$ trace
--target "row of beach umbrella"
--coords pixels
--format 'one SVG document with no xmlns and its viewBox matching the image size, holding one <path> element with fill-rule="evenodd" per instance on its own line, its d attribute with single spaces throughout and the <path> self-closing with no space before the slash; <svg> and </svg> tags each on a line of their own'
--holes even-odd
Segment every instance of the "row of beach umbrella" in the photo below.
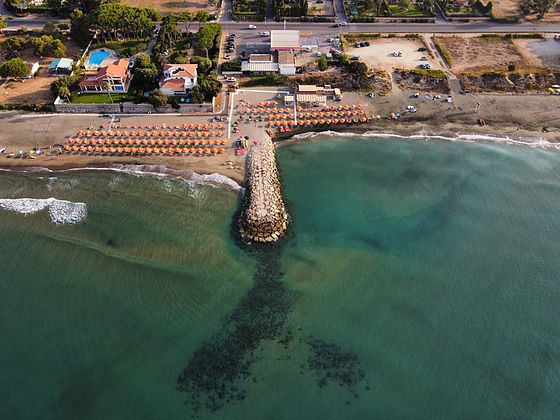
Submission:
<svg viewBox="0 0 560 420">
<path fill-rule="evenodd" d="M 306 125 L 341 124 L 350 123 L 367 122 L 368 118 L 364 116 L 360 118 L 343 118 L 312 120 L 299 120 L 297 125 L 301 126 Z M 296 122 L 292 121 L 269 121 L 267 126 L 288 126 L 286 125 L 294 126 Z"/>
<path fill-rule="evenodd" d="M 138 146 L 142 145 L 145 146 L 152 145 L 150 146 L 159 145 L 177 145 L 182 146 L 199 145 L 227 145 L 227 139 L 193 139 L 195 140 L 187 139 L 160 139 L 162 138 L 154 139 L 135 139 L 127 138 L 129 139 L 121 138 L 120 139 L 114 138 L 101 138 L 97 139 L 93 138 L 68 138 L 66 142 L 70 144 L 97 145 L 128 145 L 130 146 L 134 145 Z"/>
<path fill-rule="evenodd" d="M 166 124 L 152 125 L 122 125 L 113 123 L 109 125 L 102 125 L 101 127 L 106 129 L 110 128 L 115 129 L 152 129 L 156 130 L 163 129 L 192 129 L 205 130 L 217 128 L 222 130 L 224 126 L 222 123 L 212 123 L 184 124 L 172 126 L 167 126 Z"/>
<path fill-rule="evenodd" d="M 77 135 L 79 136 L 94 137 L 104 136 L 145 137 L 216 137 L 214 136 L 222 137 L 224 133 L 220 131 L 146 131 L 138 130 L 140 131 L 102 131 L 78 130 Z"/>
<path fill-rule="evenodd" d="M 203 147 L 195 148 L 194 147 L 188 148 L 175 148 L 171 147 L 167 148 L 149 147 L 145 148 L 129 147 L 111 147 L 89 146 L 81 145 L 81 146 L 65 144 L 63 148 L 65 152 L 75 152 L 99 154 L 131 154 L 140 155 L 163 154 L 173 155 L 176 154 L 185 154 L 211 155 L 224 154 L 227 150 L 224 148 L 201 148 Z"/>
</svg>

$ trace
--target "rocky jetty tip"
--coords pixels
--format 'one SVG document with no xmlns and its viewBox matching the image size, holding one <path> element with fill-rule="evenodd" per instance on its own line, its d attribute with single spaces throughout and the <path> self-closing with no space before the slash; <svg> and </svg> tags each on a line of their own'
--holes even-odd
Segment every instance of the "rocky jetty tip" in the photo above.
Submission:
<svg viewBox="0 0 560 420">
<path fill-rule="evenodd" d="M 271 140 L 267 138 L 252 148 L 247 157 L 246 169 L 247 181 L 247 186 L 239 219 L 240 234 L 243 240 L 265 243 L 275 242 L 287 231 L 288 217 L 282 196 L 276 163 L 274 146 Z"/>
</svg>

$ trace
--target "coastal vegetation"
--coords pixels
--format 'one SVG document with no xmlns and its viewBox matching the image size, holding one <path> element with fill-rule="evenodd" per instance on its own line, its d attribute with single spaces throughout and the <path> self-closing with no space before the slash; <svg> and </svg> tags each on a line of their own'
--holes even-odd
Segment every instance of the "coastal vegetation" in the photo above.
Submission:
<svg viewBox="0 0 560 420">
<path fill-rule="evenodd" d="M 353 21 L 358 22 L 374 22 L 376 17 L 429 17 L 433 15 L 434 0 L 420 0 L 416 2 L 409 0 L 401 0 L 397 3 L 391 3 L 387 0 L 357 0 L 351 3 L 344 1 L 347 16 L 351 16 Z"/>
<path fill-rule="evenodd" d="M 262 20 L 264 19 L 266 8 L 267 0 L 232 0 L 232 16 L 233 20 L 253 21 Z"/>
<path fill-rule="evenodd" d="M 30 70 L 25 64 L 21 58 L 12 58 L 0 64 L 0 77 L 23 77 L 29 74 Z"/>
</svg>

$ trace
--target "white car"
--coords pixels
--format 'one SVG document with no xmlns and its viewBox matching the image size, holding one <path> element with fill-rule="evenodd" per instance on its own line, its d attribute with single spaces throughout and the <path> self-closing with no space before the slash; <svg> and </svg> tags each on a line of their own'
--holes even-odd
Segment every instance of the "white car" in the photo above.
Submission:
<svg viewBox="0 0 560 420">
<path fill-rule="evenodd" d="M 322 55 L 322 54 L 319 50 L 316 54 L 317 57 L 321 57 Z"/>
<path fill-rule="evenodd" d="M 250 29 L 255 30 L 257 27 L 254 25 L 251 24 L 247 27 Z"/>
<path fill-rule="evenodd" d="M 231 56 L 229 55 L 227 55 L 225 56 L 224 57 L 225 60 L 230 60 L 231 58 Z"/>
<path fill-rule="evenodd" d="M 228 77 L 227 80 L 227 82 L 236 82 L 236 78 L 234 77 Z"/>
<path fill-rule="evenodd" d="M 343 21 L 338 24 L 341 26 L 346 26 L 347 24 L 347 22 L 345 21 Z"/>
</svg>

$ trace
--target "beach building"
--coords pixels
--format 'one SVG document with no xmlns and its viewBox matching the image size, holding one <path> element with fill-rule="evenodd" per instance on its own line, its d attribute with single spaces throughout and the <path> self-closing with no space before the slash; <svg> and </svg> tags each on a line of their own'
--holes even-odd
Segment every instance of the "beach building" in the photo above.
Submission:
<svg viewBox="0 0 560 420">
<path fill-rule="evenodd" d="M 48 68 L 48 73 L 52 75 L 70 75 L 72 72 L 73 60 L 68 58 L 55 58 L 50 64 Z"/>
<path fill-rule="evenodd" d="M 272 51 L 287 50 L 302 50 L 302 43 L 300 35 L 300 31 L 296 30 L 272 30 L 271 33 L 271 47 L 270 47 Z"/>
<path fill-rule="evenodd" d="M 160 81 L 160 88 L 162 92 L 168 95 L 184 95 L 197 84 L 198 79 L 197 70 L 198 64 L 165 64 L 163 70 L 163 75 Z"/>
<path fill-rule="evenodd" d="M 278 51 L 278 66 L 280 74 L 288 75 L 292 75 L 296 74 L 296 70 L 295 55 L 293 50 L 287 51 Z"/>
<path fill-rule="evenodd" d="M 325 105 L 328 97 L 334 100 L 341 100 L 342 95 L 339 88 L 333 88 L 329 85 L 325 85 L 324 87 L 313 85 L 306 85 L 296 84 L 296 99 L 298 104 L 302 104 Z"/>
<path fill-rule="evenodd" d="M 107 66 L 99 69 L 95 72 L 88 72 L 83 75 L 78 85 L 81 91 L 85 92 L 100 93 L 106 92 L 105 83 L 108 83 L 110 92 L 119 92 L 123 93 L 127 92 L 129 87 L 132 76 L 131 76 L 128 59 L 118 59 Z"/>
<path fill-rule="evenodd" d="M 251 54 L 248 59 L 241 62 L 241 72 L 258 73 L 267 73 L 278 72 L 279 66 L 275 59 L 273 54 Z"/>
</svg>

